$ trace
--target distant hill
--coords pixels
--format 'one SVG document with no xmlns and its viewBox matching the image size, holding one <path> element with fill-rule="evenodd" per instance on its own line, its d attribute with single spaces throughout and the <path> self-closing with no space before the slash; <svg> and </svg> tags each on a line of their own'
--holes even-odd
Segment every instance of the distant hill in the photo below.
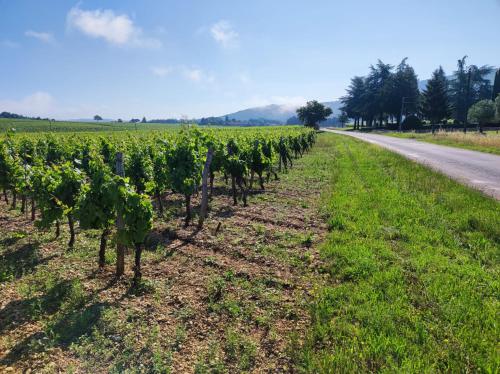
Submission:
<svg viewBox="0 0 500 374">
<path fill-rule="evenodd" d="M 242 110 L 219 117 L 224 119 L 226 116 L 230 119 L 234 119 L 238 121 L 261 120 L 266 120 L 279 121 L 284 123 L 291 117 L 296 115 L 296 110 L 299 106 L 292 107 L 288 105 L 282 105 L 273 104 L 265 106 L 257 107 Z M 339 109 L 341 105 L 340 101 L 332 101 L 328 102 L 323 102 L 324 105 L 331 108 L 333 112 L 332 116 L 335 117 L 339 115 L 340 111 Z"/>
</svg>

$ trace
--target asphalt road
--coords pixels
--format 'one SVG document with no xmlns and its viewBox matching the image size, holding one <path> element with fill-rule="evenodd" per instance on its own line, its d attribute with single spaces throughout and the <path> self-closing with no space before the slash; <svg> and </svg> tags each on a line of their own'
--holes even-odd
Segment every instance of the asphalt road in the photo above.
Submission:
<svg viewBox="0 0 500 374">
<path fill-rule="evenodd" d="M 407 158 L 428 166 L 460 182 L 479 190 L 495 199 L 500 200 L 500 156 L 486 153 L 445 146 L 408 139 L 398 138 L 376 134 L 330 130 L 327 131 L 347 136 L 351 136 L 382 147 L 400 154 Z"/>
</svg>

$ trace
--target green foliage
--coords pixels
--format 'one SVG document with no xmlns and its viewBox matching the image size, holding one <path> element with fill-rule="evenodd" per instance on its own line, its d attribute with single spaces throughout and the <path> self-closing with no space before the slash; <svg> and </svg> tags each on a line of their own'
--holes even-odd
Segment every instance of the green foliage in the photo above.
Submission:
<svg viewBox="0 0 500 374">
<path fill-rule="evenodd" d="M 58 165 L 53 165 L 39 170 L 40 184 L 40 190 L 37 191 L 37 201 L 41 214 L 41 218 L 37 223 L 40 227 L 47 228 L 54 222 L 74 212 L 84 180 L 84 175 L 80 170 L 75 168 L 68 162 Z"/>
<path fill-rule="evenodd" d="M 349 118 L 346 112 L 344 111 L 343 110 L 341 114 L 338 119 L 338 120 L 342 127 L 346 126 L 345 125 L 349 120 Z"/>
<path fill-rule="evenodd" d="M 499 121 L 500 123 L 500 94 L 498 94 L 495 100 L 495 114 L 497 121 Z"/>
<path fill-rule="evenodd" d="M 186 196 L 193 194 L 200 183 L 201 179 L 201 174 L 203 166 L 203 161 L 200 150 L 198 148 L 194 137 L 190 137 L 188 133 L 182 135 L 174 145 L 168 149 L 167 158 L 167 165 L 169 172 L 169 184 L 173 190 Z"/>
<path fill-rule="evenodd" d="M 428 80 L 427 85 L 422 94 L 422 110 L 424 117 L 431 121 L 431 123 L 436 124 L 449 117 L 451 113 L 448 95 L 448 82 L 446 76 L 441 66 L 433 72 L 431 79 Z"/>
<path fill-rule="evenodd" d="M 297 115 L 299 119 L 303 122 L 305 126 L 314 128 L 319 130 L 319 123 L 325 120 L 332 114 L 332 110 L 315 100 L 307 102 L 306 106 L 301 107 L 297 109 Z"/>
<path fill-rule="evenodd" d="M 153 208 L 150 200 L 147 195 L 137 193 L 131 190 L 128 190 L 124 206 L 125 208 L 123 212 L 124 216 L 125 230 L 121 233 L 119 233 L 121 239 L 126 243 L 132 244 L 143 243 L 152 226 L 153 218 Z"/>
<path fill-rule="evenodd" d="M 500 69 L 499 67 L 496 71 L 494 81 L 492 92 L 492 100 L 496 100 L 496 99 L 500 93 Z"/>
<path fill-rule="evenodd" d="M 493 121 L 495 116 L 495 103 L 490 100 L 482 100 L 471 106 L 468 112 L 468 120 L 469 122 L 482 125 L 483 124 L 488 123 Z"/>
<path fill-rule="evenodd" d="M 453 109 L 453 117 L 458 121 L 464 123 L 467 119 L 469 107 L 478 101 L 491 98 L 492 88 L 488 76 L 494 69 L 490 66 L 486 66 L 466 65 L 467 56 L 464 56 L 462 59 L 458 60 L 457 67 L 450 85 L 451 100 Z"/>
<path fill-rule="evenodd" d="M 90 182 L 82 187 L 82 192 L 78 204 L 78 217 L 81 229 L 103 229 L 109 227 L 114 220 L 116 215 L 115 210 L 115 180 L 108 166 L 104 163 L 100 157 L 95 156 L 90 163 L 90 171 L 89 169 Z"/>
<path fill-rule="evenodd" d="M 422 121 L 415 115 L 410 115 L 404 119 L 402 123 L 402 127 L 404 130 L 415 129 L 419 128 L 422 124 Z"/>
<path fill-rule="evenodd" d="M 380 125 L 385 121 L 392 119 L 399 123 L 403 115 L 409 115 L 416 114 L 419 100 L 419 94 L 417 77 L 412 67 L 407 62 L 406 58 L 401 61 L 394 72 L 394 66 L 384 63 L 380 59 L 375 66 L 370 66 L 370 72 L 365 78 L 361 77 L 356 77 L 352 78 L 351 83 L 347 91 L 347 95 L 341 98 L 342 109 L 347 115 L 355 120 L 355 127 L 359 128 L 361 122 L 365 120 L 368 126 L 372 126 L 374 122 L 378 120 Z"/>
<path fill-rule="evenodd" d="M 129 177 L 131 182 L 136 188 L 139 193 L 149 192 L 154 190 L 153 169 L 153 164 L 147 148 L 134 145 L 130 151 L 127 159 L 125 163 L 125 173 L 127 177 Z"/>
</svg>

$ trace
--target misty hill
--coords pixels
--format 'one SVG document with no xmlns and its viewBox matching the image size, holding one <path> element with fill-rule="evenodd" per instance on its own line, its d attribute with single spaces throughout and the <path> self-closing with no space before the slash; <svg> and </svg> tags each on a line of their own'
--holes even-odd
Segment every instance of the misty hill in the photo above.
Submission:
<svg viewBox="0 0 500 374">
<path fill-rule="evenodd" d="M 228 119 L 234 119 L 239 121 L 260 120 L 268 120 L 286 122 L 291 117 L 296 115 L 296 110 L 299 106 L 282 105 L 273 104 L 265 106 L 257 107 L 246 109 L 228 114 L 227 115 Z M 332 101 L 328 102 L 323 102 L 324 105 L 332 109 L 334 117 L 338 115 L 340 111 L 339 109 L 341 105 L 340 101 Z M 220 118 L 224 118 L 227 116 L 222 116 Z"/>
</svg>

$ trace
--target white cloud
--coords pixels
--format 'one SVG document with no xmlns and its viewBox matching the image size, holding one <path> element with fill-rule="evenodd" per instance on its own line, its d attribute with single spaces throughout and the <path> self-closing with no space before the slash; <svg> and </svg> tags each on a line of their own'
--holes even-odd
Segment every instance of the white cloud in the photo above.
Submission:
<svg viewBox="0 0 500 374">
<path fill-rule="evenodd" d="M 249 74 L 245 72 L 241 72 L 243 73 L 238 74 L 238 78 L 242 84 L 247 85 L 251 83 L 252 81 L 252 80 Z"/>
<path fill-rule="evenodd" d="M 5 39 L 0 42 L 0 46 L 8 48 L 17 48 L 21 46 L 17 43 L 10 40 Z"/>
<path fill-rule="evenodd" d="M 255 95 L 246 101 L 246 106 L 253 107 L 265 106 L 273 104 L 278 105 L 280 111 L 284 112 L 296 109 L 307 102 L 307 99 L 301 96 L 272 96 L 266 97 Z"/>
<path fill-rule="evenodd" d="M 67 16 L 67 23 L 69 27 L 74 28 L 91 37 L 96 38 L 102 38 L 112 45 L 123 46 L 157 48 L 161 47 L 161 41 L 157 39 L 144 37 L 142 29 L 135 25 L 128 15 L 124 14 L 116 14 L 111 10 L 83 10 L 78 7 L 74 7 L 69 12 Z"/>
<path fill-rule="evenodd" d="M 191 81 L 198 83 L 211 83 L 215 82 L 215 78 L 212 74 L 204 72 L 203 70 L 196 68 L 190 68 L 184 67 L 183 69 L 183 73 L 186 78 Z"/>
<path fill-rule="evenodd" d="M 225 48 L 230 47 L 234 47 L 238 46 L 239 39 L 239 35 L 233 28 L 230 22 L 225 20 L 221 20 L 211 26 L 210 31 L 212 36 L 215 41 Z"/>
<path fill-rule="evenodd" d="M 159 77 L 164 77 L 171 73 L 174 70 L 170 67 L 160 66 L 154 66 L 156 67 L 151 67 L 150 69 L 153 74 Z"/>
<path fill-rule="evenodd" d="M 285 111 L 292 110 L 297 108 L 306 103 L 307 99 L 301 96 L 272 96 L 271 101 L 276 104 L 280 105 L 280 110 Z"/>
<path fill-rule="evenodd" d="M 51 115 L 55 108 L 55 99 L 47 92 L 40 91 L 34 93 L 19 100 L 0 100 L 0 107 L 2 111 L 6 111 L 24 115 L 45 117 Z"/>
<path fill-rule="evenodd" d="M 45 32 L 37 32 L 32 30 L 28 30 L 25 32 L 25 36 L 34 38 L 44 43 L 51 44 L 55 44 L 56 42 L 54 37 L 51 33 Z"/>
</svg>

